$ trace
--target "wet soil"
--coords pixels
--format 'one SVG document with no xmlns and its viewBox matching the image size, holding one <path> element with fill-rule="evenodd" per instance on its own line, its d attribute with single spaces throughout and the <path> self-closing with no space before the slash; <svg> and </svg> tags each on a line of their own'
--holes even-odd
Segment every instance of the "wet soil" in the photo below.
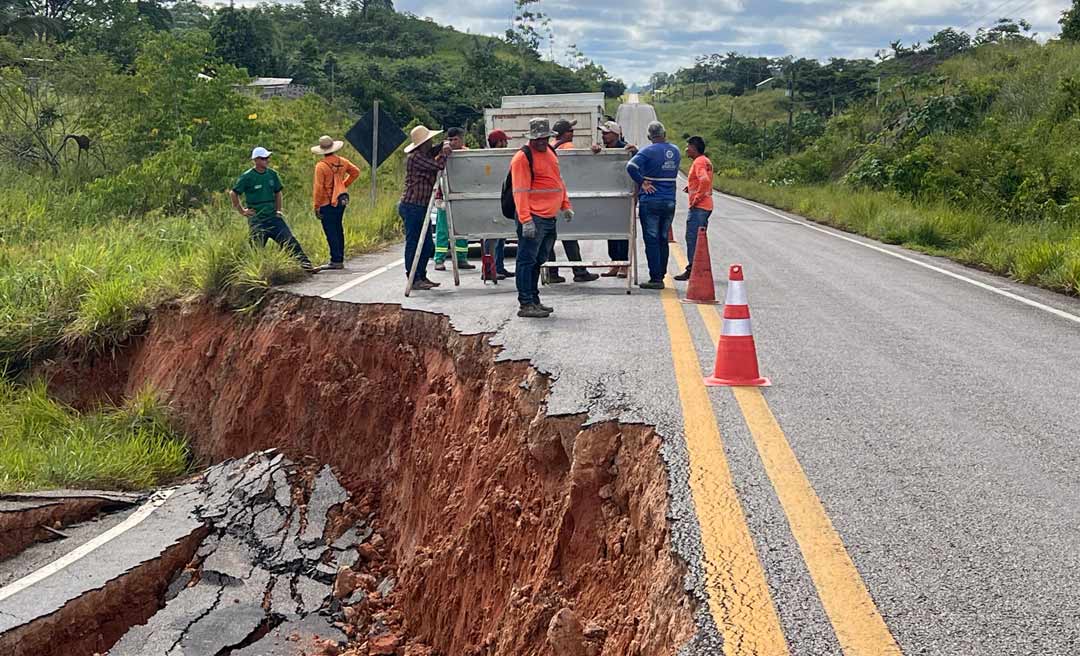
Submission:
<svg viewBox="0 0 1080 656">
<path fill-rule="evenodd" d="M 359 306 L 277 294 L 253 317 L 205 305 L 172 307 L 153 316 L 146 334 L 112 354 L 60 358 L 41 368 L 56 395 L 80 407 L 119 401 L 149 384 L 169 403 L 200 461 L 209 464 L 274 447 L 293 459 L 330 464 L 352 497 L 340 512 L 353 517 L 374 517 L 385 543 L 381 552 L 396 575 L 393 608 L 401 614 L 402 643 L 368 653 L 439 654 L 584 654 L 603 656 L 674 654 L 694 633 L 691 602 L 683 589 L 684 566 L 672 554 L 667 518 L 667 478 L 659 454 L 659 438 L 650 427 L 609 423 L 582 426 L 582 416 L 547 417 L 544 404 L 550 381 L 523 362 L 495 362 L 496 353 L 484 336 L 457 335 L 444 317 L 387 306 Z"/>
</svg>

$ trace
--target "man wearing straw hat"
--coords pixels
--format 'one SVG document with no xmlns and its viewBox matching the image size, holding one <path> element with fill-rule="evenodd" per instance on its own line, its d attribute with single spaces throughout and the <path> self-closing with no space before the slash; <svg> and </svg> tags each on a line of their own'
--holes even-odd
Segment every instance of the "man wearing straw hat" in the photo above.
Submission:
<svg viewBox="0 0 1080 656">
<path fill-rule="evenodd" d="M 440 286 L 427 278 L 427 265 L 435 251 L 431 230 L 423 231 L 427 211 L 439 172 L 444 169 L 451 150 L 448 144 L 432 145 L 431 140 L 443 131 L 433 131 L 419 124 L 410 131 L 410 143 L 403 149 L 407 156 L 404 188 L 398 210 L 404 224 L 406 240 L 404 249 L 406 277 L 410 275 L 416 249 L 420 247 L 420 255 L 412 286 L 415 290 L 427 290 Z"/>
<path fill-rule="evenodd" d="M 320 220 L 327 240 L 330 256 L 330 262 L 322 268 L 327 269 L 344 269 L 344 259 L 345 241 L 343 226 L 343 215 L 349 200 L 347 189 L 359 176 L 359 168 L 350 161 L 336 154 L 344 145 L 343 141 L 333 139 L 326 134 L 319 138 L 319 144 L 310 148 L 312 152 L 323 157 L 315 166 L 313 188 L 314 210 L 316 217 Z"/>
</svg>

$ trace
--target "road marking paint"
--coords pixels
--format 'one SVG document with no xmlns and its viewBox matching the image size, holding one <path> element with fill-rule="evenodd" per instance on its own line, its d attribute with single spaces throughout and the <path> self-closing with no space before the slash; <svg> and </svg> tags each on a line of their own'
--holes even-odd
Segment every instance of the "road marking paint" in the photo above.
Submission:
<svg viewBox="0 0 1080 656">
<path fill-rule="evenodd" d="M 54 561 L 0 589 L 0 602 L 54 574 L 69 566 L 144 521 L 175 492 L 175 488 L 156 493 L 144 504 L 123 521 L 115 526 Z"/>
<path fill-rule="evenodd" d="M 1080 323 L 1080 316 L 1059 309 L 945 269 L 893 251 L 888 249 L 840 234 L 828 229 L 786 216 L 769 208 L 744 199 L 717 192 L 717 195 L 763 211 L 797 225 L 876 251 L 939 273 L 1024 304 L 1076 323 Z"/>
<path fill-rule="evenodd" d="M 370 272 L 319 295 L 320 298 L 331 299 L 352 288 L 376 277 L 379 275 L 404 264 L 404 259 L 402 258 L 374 270 Z"/>
<path fill-rule="evenodd" d="M 770 409 L 760 389 L 748 387 L 734 387 L 733 392 L 797 541 L 824 608 L 828 615 L 845 656 L 900 656 L 902 652 L 889 630 L 844 545 Z"/>
<path fill-rule="evenodd" d="M 682 306 L 674 289 L 669 287 L 660 293 L 667 323 L 675 372 L 680 398 L 690 463 L 690 486 L 701 530 L 705 576 L 711 615 L 724 638 L 724 656 L 779 656 L 789 653 L 773 600 L 737 493 L 722 445 L 719 429 L 706 389 L 702 384 L 700 365 Z"/>
<path fill-rule="evenodd" d="M 899 656 L 902 652 L 885 623 L 844 545 L 759 388 L 751 387 L 732 387 L 733 393 L 798 544 L 825 610 L 828 615 L 845 656 Z M 721 316 L 714 306 L 696 305 L 714 345 L 718 342 L 722 331 Z M 686 257 L 676 245 L 672 250 L 680 264 Z"/>
</svg>

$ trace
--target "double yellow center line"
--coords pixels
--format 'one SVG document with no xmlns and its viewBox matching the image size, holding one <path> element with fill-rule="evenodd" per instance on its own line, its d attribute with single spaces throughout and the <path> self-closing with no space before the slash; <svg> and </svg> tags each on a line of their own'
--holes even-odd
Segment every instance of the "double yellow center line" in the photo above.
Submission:
<svg viewBox="0 0 1080 656">
<path fill-rule="evenodd" d="M 701 528 L 710 611 L 723 637 L 725 656 L 781 656 L 789 652 L 767 582 L 743 513 L 723 449 L 719 427 L 702 379 L 702 370 L 676 290 L 667 287 L 661 297 L 668 327 L 684 420 L 687 447 L 690 455 L 690 484 Z M 758 388 L 737 387 L 732 390 L 802 554 L 821 601 L 845 656 L 899 656 L 901 652 L 779 425 Z M 721 319 L 714 306 L 696 305 L 714 346 L 721 334 Z M 672 251 L 681 268 L 687 263 L 680 249 L 673 245 Z"/>
</svg>

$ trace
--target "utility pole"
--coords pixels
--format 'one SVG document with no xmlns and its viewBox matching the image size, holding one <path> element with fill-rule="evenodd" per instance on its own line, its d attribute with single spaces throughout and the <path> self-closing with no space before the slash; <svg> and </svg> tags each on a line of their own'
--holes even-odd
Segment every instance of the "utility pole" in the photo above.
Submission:
<svg viewBox="0 0 1080 656">
<path fill-rule="evenodd" d="M 761 141 L 761 162 L 764 163 L 765 161 L 765 152 L 767 132 L 767 120 L 763 120 L 762 136 Z"/>
<path fill-rule="evenodd" d="M 793 128 L 794 89 L 793 80 L 794 82 L 794 69 L 789 66 L 788 77 L 788 124 L 785 151 L 787 155 L 791 155 L 791 147 Z"/>
<path fill-rule="evenodd" d="M 731 140 L 732 136 L 734 114 L 735 110 L 735 99 L 736 98 L 732 97 L 730 110 L 728 130 L 728 139 Z"/>
</svg>

